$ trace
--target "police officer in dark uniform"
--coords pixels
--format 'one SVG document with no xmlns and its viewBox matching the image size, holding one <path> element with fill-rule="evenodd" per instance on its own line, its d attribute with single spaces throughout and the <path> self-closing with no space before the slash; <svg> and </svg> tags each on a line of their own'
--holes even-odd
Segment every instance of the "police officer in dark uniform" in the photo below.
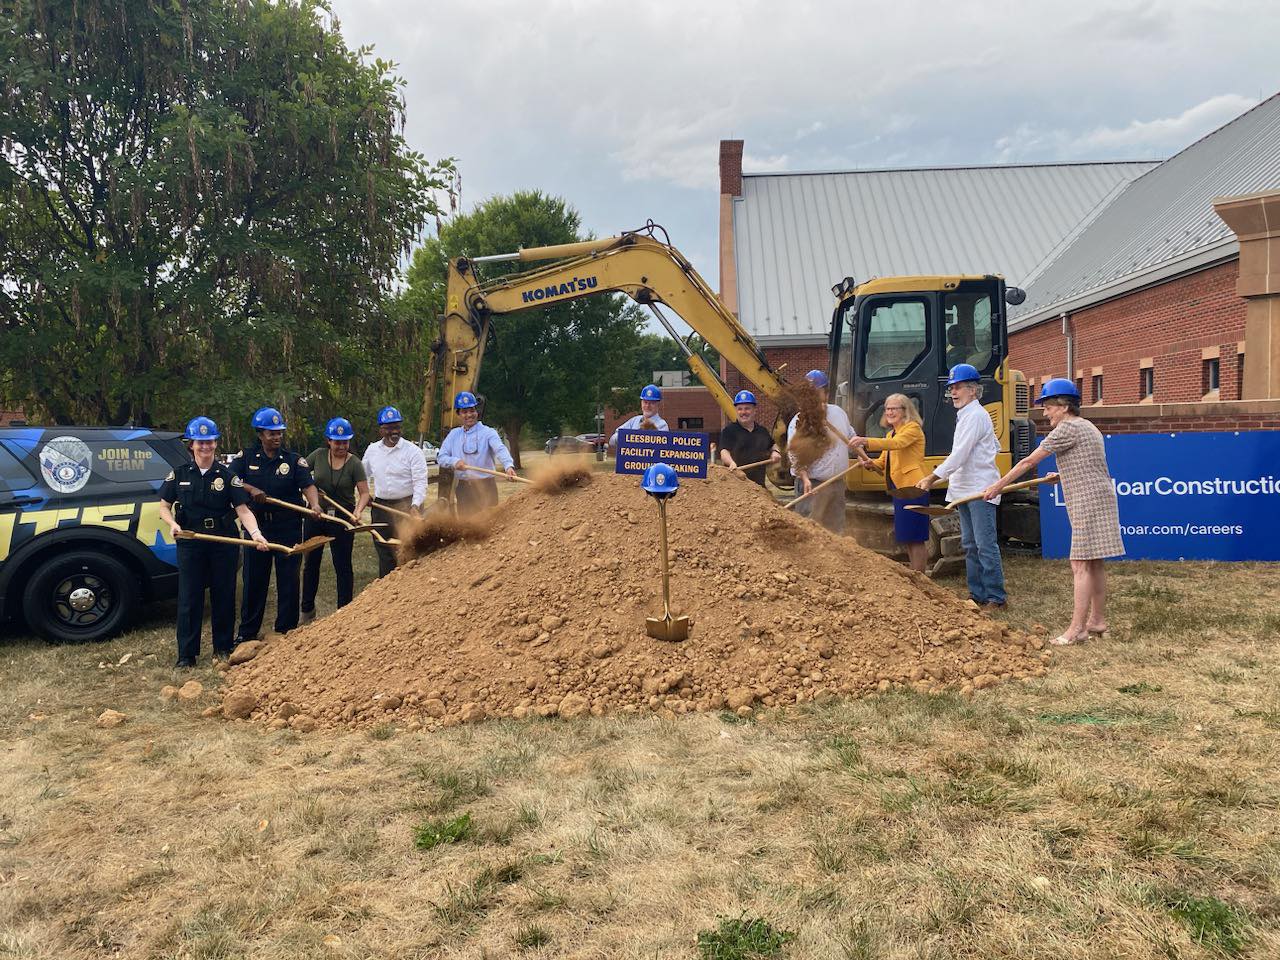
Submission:
<svg viewBox="0 0 1280 960">
<path fill-rule="evenodd" d="M 291 546 L 301 542 L 303 517 L 299 513 L 265 502 L 270 497 L 302 506 L 304 500 L 317 518 L 322 516 L 317 492 L 307 459 L 281 447 L 286 426 L 283 416 L 275 408 L 263 407 L 254 414 L 251 422 L 259 437 L 259 445 L 236 455 L 229 468 L 242 482 L 253 502 L 252 510 L 264 535 L 271 542 Z M 246 554 L 244 558 L 240 621 L 236 642 L 258 639 L 264 617 L 273 559 L 275 564 L 277 608 L 274 629 L 279 634 L 298 627 L 300 609 L 299 578 L 301 556 L 278 553 L 268 555 Z"/>
<path fill-rule="evenodd" d="M 240 551 L 237 546 L 176 538 L 181 530 L 231 537 L 240 535 L 234 519 L 237 515 L 260 551 L 267 551 L 266 540 L 247 505 L 250 499 L 239 478 L 215 458 L 219 430 L 213 420 L 201 415 L 189 422 L 184 439 L 190 441 L 194 460 L 171 471 L 160 487 L 160 516 L 176 539 L 178 575 L 177 667 L 193 667 L 198 659 L 206 588 L 210 596 L 212 634 L 214 657 L 229 655 L 233 647 L 235 608 L 235 578 Z"/>
</svg>

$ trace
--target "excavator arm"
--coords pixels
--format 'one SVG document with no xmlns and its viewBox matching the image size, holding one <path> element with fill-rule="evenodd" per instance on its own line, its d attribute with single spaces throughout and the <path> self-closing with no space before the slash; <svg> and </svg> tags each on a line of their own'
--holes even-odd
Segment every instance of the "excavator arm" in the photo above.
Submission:
<svg viewBox="0 0 1280 960">
<path fill-rule="evenodd" d="M 731 397 L 722 382 L 701 357 L 687 348 L 663 313 L 662 307 L 669 307 L 766 396 L 779 403 L 783 384 L 752 338 L 678 250 L 654 237 L 652 229 L 594 241 L 525 249 L 513 254 L 452 260 L 448 267 L 445 310 L 437 340 L 432 345 L 432 357 L 419 427 L 420 435 L 432 434 L 436 425 L 436 396 L 443 396 L 440 425 L 443 432 L 454 426 L 454 414 L 447 400 L 460 391 L 476 389 L 491 318 L 600 294 L 621 293 L 652 310 L 669 333 L 684 348 L 691 371 L 706 385 L 729 418 L 736 416 Z M 558 261 L 550 265 L 482 284 L 475 275 L 475 264 L 500 260 L 527 262 Z"/>
</svg>

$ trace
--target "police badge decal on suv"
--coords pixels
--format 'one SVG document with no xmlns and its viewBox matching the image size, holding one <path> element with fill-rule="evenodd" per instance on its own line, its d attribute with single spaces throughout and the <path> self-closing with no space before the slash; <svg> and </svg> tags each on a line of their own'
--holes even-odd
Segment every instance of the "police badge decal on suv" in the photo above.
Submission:
<svg viewBox="0 0 1280 960">
<path fill-rule="evenodd" d="M 102 640 L 127 629 L 140 602 L 170 598 L 177 592 L 176 547 L 158 513 L 158 486 L 173 468 L 189 459 L 178 433 L 157 433 L 146 429 L 58 427 L 0 427 L 0 619 L 26 624 L 31 631 L 53 642 Z"/>
</svg>

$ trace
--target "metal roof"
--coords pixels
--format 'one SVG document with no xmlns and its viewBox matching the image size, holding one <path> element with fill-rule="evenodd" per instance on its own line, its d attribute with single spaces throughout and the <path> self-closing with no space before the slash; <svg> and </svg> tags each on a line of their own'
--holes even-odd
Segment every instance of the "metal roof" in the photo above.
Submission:
<svg viewBox="0 0 1280 960">
<path fill-rule="evenodd" d="M 1036 270 L 1027 287 L 1028 299 L 1011 313 L 1011 329 L 1017 329 L 1238 255 L 1238 244 L 1232 231 L 1216 214 L 1211 203 L 1217 197 L 1246 194 L 1280 186 L 1280 97 L 1279 93 L 1201 139 L 1126 186 L 1116 198 L 1081 227 L 1074 237 Z"/>
<path fill-rule="evenodd" d="M 847 275 L 863 281 L 876 276 L 1001 273 L 1012 283 L 1020 283 L 1089 213 L 1116 195 L 1125 185 L 1157 165 L 1153 162 L 1134 162 L 973 166 L 812 173 L 743 174 L 743 196 L 734 200 L 733 215 L 740 320 L 760 343 L 825 342 L 834 301 L 829 288 Z"/>
</svg>

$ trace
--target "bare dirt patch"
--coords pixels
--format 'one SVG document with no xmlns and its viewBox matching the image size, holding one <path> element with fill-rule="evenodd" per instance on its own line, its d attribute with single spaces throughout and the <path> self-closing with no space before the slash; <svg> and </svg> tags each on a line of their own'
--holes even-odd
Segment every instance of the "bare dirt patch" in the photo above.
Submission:
<svg viewBox="0 0 1280 960">
<path fill-rule="evenodd" d="M 670 508 L 674 607 L 694 620 L 691 640 L 675 645 L 647 637 L 643 620 L 661 609 L 656 509 L 634 479 L 599 474 L 551 496 L 531 490 L 512 497 L 477 522 L 489 535 L 440 544 L 440 516 L 421 525 L 437 549 L 367 588 L 351 606 L 275 642 L 230 674 L 228 693 L 255 699 L 254 719 L 310 726 L 405 724 L 429 729 L 487 717 L 652 711 L 664 715 L 789 704 L 909 686 L 921 692 L 982 689 L 1004 680 L 1044 675 L 1040 639 L 974 613 L 953 595 L 888 560 L 782 510 L 754 484 L 720 473 L 708 481 L 687 482 Z M 298 712 L 282 719 L 283 704 Z"/>
</svg>

